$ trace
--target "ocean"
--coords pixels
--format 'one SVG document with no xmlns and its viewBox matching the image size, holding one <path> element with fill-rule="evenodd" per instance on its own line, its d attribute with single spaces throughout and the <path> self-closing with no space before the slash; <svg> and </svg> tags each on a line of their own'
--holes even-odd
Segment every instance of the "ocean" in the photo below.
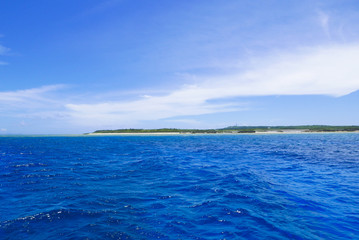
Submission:
<svg viewBox="0 0 359 240">
<path fill-rule="evenodd" d="M 359 239 L 359 134 L 349 133 L 345 134 L 282 134 L 260 135 L 190 135 L 168 136 L 96 136 L 0 137 L 0 239 L 182 239 Z"/>
</svg>

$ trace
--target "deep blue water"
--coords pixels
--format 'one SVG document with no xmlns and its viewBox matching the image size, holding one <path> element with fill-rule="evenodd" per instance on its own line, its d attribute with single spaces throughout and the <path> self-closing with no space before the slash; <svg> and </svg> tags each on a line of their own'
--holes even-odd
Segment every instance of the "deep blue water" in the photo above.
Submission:
<svg viewBox="0 0 359 240">
<path fill-rule="evenodd" d="M 297 135 L 229 135 L 94 137 L 0 137 L 0 239 L 336 239 L 359 239 L 359 134 L 301 134 Z"/>
</svg>

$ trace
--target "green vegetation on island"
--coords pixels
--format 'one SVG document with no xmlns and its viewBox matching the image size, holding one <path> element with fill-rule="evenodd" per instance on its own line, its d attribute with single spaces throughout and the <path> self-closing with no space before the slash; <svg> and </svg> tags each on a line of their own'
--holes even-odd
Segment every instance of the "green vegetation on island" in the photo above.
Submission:
<svg viewBox="0 0 359 240">
<path fill-rule="evenodd" d="M 214 129 L 187 129 L 167 128 L 161 128 L 159 129 L 127 129 L 107 130 L 98 130 L 93 133 L 218 133 L 218 130 Z"/>
<path fill-rule="evenodd" d="M 110 133 L 179 133 L 186 134 L 184 133 L 193 134 L 206 134 L 229 133 L 251 133 L 282 132 L 345 132 L 350 132 L 359 131 L 359 126 L 341 126 L 319 125 L 301 125 L 297 126 L 230 126 L 225 128 L 215 129 L 183 129 L 171 128 L 149 129 L 128 129 L 106 130 L 98 130 L 93 133 L 99 134 Z"/>
<path fill-rule="evenodd" d="M 277 131 L 287 131 L 294 130 L 308 132 L 332 132 L 345 131 L 343 132 L 359 131 L 359 126 L 341 126 L 321 125 L 300 125 L 296 126 L 232 126 L 221 129 L 222 130 L 244 130 L 244 129 L 258 132 Z"/>
</svg>

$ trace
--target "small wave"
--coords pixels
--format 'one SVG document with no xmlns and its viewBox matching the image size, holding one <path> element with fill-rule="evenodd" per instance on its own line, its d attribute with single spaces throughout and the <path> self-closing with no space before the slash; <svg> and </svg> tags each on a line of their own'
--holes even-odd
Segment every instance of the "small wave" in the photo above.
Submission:
<svg viewBox="0 0 359 240">
<path fill-rule="evenodd" d="M 331 137 L 328 141 L 324 135 L 240 136 L 135 137 L 57 138 L 14 139 L 11 143 L 2 142 L 2 152 L 0 164 L 0 203 L 0 235 L 8 239 L 200 239 L 352 239 L 359 236 L 357 210 L 359 192 L 357 188 L 359 167 L 358 156 L 359 135 Z"/>
<path fill-rule="evenodd" d="M 48 166 L 47 164 L 41 163 L 27 163 L 23 164 L 17 164 L 12 166 L 12 167 L 17 168 L 32 167 L 44 166 Z"/>
<path fill-rule="evenodd" d="M 17 219 L 5 221 L 0 224 L 0 227 L 8 226 L 13 224 L 22 223 L 27 223 L 41 221 L 49 221 L 60 220 L 68 218 L 79 217 L 97 217 L 102 214 L 99 212 L 95 212 L 82 210 L 72 209 L 59 209 L 57 210 L 52 210 L 47 212 L 43 212 L 32 215 L 17 218 Z"/>
</svg>

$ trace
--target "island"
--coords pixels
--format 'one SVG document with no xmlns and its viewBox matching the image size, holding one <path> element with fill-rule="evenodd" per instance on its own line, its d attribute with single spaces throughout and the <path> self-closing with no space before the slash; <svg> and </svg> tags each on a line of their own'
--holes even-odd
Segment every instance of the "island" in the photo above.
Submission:
<svg viewBox="0 0 359 240">
<path fill-rule="evenodd" d="M 127 129 L 105 130 L 97 130 L 92 133 L 87 133 L 87 135 L 119 134 L 159 134 L 163 135 L 168 134 L 253 134 L 257 133 L 261 134 L 272 133 L 314 133 L 337 132 L 359 132 L 359 126 L 352 125 L 350 126 L 342 126 L 320 125 L 300 125 L 298 126 L 230 126 L 225 128 L 213 129 L 186 129 L 170 128 L 148 129 L 133 129 L 131 128 Z"/>
</svg>

